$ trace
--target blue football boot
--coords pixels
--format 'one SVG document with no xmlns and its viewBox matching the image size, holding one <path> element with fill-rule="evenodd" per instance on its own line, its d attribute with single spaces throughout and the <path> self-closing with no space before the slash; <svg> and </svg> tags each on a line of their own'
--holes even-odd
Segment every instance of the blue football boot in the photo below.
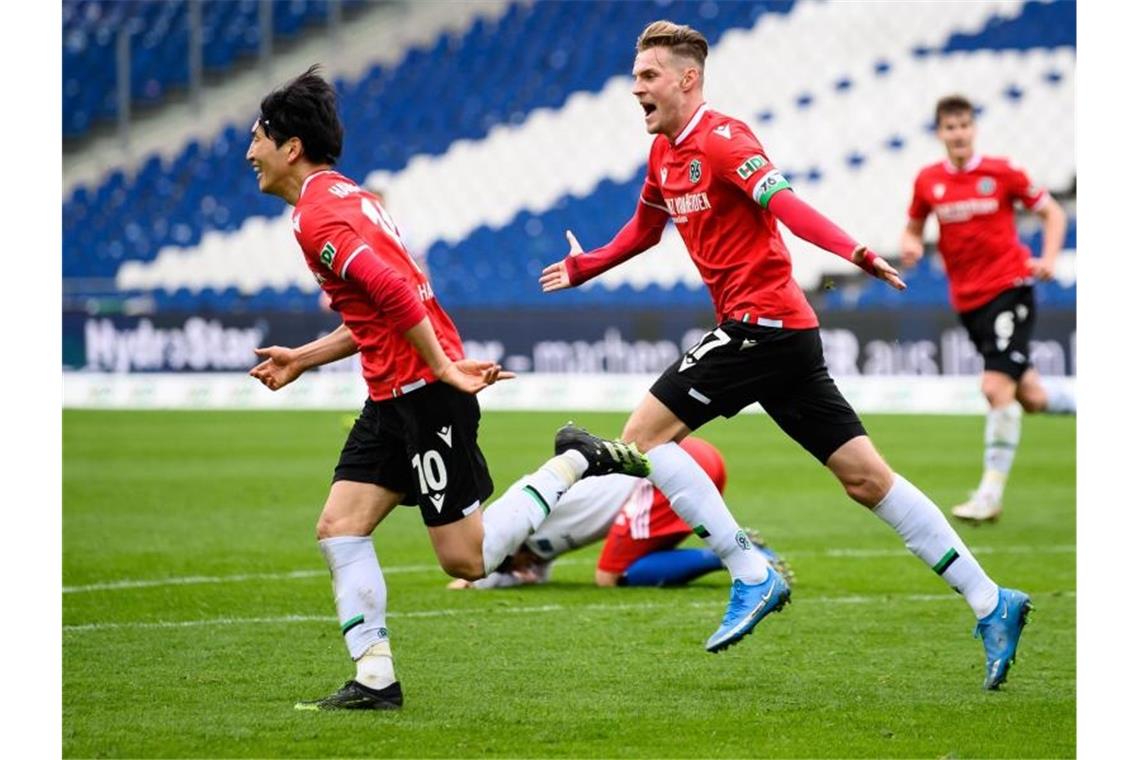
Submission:
<svg viewBox="0 0 1140 760">
<path fill-rule="evenodd" d="M 998 604 L 994 611 L 978 622 L 974 634 L 975 638 L 982 638 L 986 657 L 986 670 L 983 688 L 987 690 L 996 690 L 1006 681 L 1010 667 L 1014 663 L 1020 635 L 1028 621 L 1029 612 L 1033 609 L 1028 595 L 1018 590 L 999 588 Z"/>
<path fill-rule="evenodd" d="M 705 647 L 707 652 L 716 653 L 734 644 L 750 633 L 761 620 L 769 613 L 779 611 L 785 604 L 790 603 L 790 588 L 782 575 L 773 568 L 764 582 L 757 584 L 747 584 L 739 580 L 733 580 L 730 599 L 720 627 L 707 641 Z"/>
</svg>

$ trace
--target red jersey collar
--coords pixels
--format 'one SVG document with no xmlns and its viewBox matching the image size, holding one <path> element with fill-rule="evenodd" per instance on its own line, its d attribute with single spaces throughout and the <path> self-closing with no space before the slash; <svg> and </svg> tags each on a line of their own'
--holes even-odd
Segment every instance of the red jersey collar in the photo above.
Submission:
<svg viewBox="0 0 1140 760">
<path fill-rule="evenodd" d="M 702 103 L 673 143 L 674 147 L 678 146 L 695 128 L 698 123 L 708 109 L 707 103 Z"/>
<path fill-rule="evenodd" d="M 960 172 L 967 173 L 976 170 L 984 158 L 980 153 L 975 153 L 960 170 L 948 159 L 944 161 L 944 167 L 948 173 L 956 173 Z"/>
<path fill-rule="evenodd" d="M 302 198 L 311 180 L 323 174 L 336 173 L 335 170 L 329 169 L 324 170 L 320 170 L 312 173 L 305 178 L 301 187 L 298 197 L 298 201 Z"/>
</svg>

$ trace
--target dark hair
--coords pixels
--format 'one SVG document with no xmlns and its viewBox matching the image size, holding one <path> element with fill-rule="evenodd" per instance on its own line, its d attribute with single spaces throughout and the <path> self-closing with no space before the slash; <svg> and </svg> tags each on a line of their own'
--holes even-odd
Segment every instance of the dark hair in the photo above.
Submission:
<svg viewBox="0 0 1140 760">
<path fill-rule="evenodd" d="M 306 72 L 266 96 L 261 102 L 258 120 L 267 135 L 278 146 L 292 137 L 297 137 L 302 143 L 304 155 L 312 162 L 320 164 L 334 164 L 341 155 L 344 131 L 336 109 L 337 99 L 335 89 L 318 74 L 319 64 L 314 64 Z"/>
<path fill-rule="evenodd" d="M 966 112 L 972 117 L 975 111 L 974 107 L 970 101 L 963 95 L 953 94 L 940 98 L 936 105 L 935 114 L 935 126 L 939 126 L 942 116 Z"/>
</svg>

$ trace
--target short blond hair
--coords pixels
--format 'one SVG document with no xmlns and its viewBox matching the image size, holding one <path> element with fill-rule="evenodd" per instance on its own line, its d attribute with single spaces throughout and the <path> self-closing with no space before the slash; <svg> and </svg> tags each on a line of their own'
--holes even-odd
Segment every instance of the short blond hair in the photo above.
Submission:
<svg viewBox="0 0 1140 760">
<path fill-rule="evenodd" d="M 667 20 L 658 20 L 647 25 L 637 39 L 636 48 L 637 53 L 656 47 L 667 47 L 676 55 L 695 61 L 702 72 L 709 48 L 706 38 L 698 31 L 686 25 L 680 25 Z"/>
</svg>

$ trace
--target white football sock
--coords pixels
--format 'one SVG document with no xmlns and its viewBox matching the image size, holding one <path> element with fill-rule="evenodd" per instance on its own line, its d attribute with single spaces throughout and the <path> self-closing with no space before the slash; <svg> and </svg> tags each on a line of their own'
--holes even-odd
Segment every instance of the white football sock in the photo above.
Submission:
<svg viewBox="0 0 1140 760">
<path fill-rule="evenodd" d="M 900 475 L 895 472 L 893 485 L 884 498 L 872 511 L 902 537 L 908 549 L 931 568 L 964 597 L 979 619 L 990 613 L 997 605 L 998 587 L 986 574 L 935 504 L 924 494 Z"/>
<path fill-rule="evenodd" d="M 372 645 L 388 638 L 386 623 L 386 585 L 375 552 L 371 536 L 345 536 L 320 540 L 319 545 L 332 575 L 332 582 L 338 616 L 349 653 L 357 661 Z"/>
<path fill-rule="evenodd" d="M 730 513 L 721 495 L 707 474 L 677 443 L 670 442 L 656 447 L 647 453 L 652 468 L 649 478 L 668 499 L 673 509 L 708 545 L 724 563 L 732 578 L 751 584 L 761 583 L 768 578 L 769 565 L 763 556 L 755 550 L 744 532 Z"/>
<path fill-rule="evenodd" d="M 1020 439 L 1022 415 L 1022 407 L 1016 402 L 1012 402 L 1003 407 L 991 409 L 987 414 L 985 434 L 984 472 L 975 497 L 991 504 L 998 504 L 1002 500 L 1005 484 L 1015 458 Z"/>
<path fill-rule="evenodd" d="M 1062 414 L 1075 414 L 1077 405 L 1076 396 L 1060 378 L 1042 377 L 1041 383 L 1045 390 L 1047 398 L 1045 411 L 1049 413 Z"/>
<path fill-rule="evenodd" d="M 379 690 L 384 688 L 396 681 L 390 645 L 386 639 L 372 645 L 357 661 L 356 681 L 370 688 Z"/>
<path fill-rule="evenodd" d="M 543 522 L 567 490 L 580 479 L 587 466 L 585 458 L 578 451 L 567 451 L 550 459 L 537 471 L 523 478 L 483 511 L 484 536 L 483 547 L 484 575 L 494 572 L 508 555 L 512 554 Z"/>
</svg>

